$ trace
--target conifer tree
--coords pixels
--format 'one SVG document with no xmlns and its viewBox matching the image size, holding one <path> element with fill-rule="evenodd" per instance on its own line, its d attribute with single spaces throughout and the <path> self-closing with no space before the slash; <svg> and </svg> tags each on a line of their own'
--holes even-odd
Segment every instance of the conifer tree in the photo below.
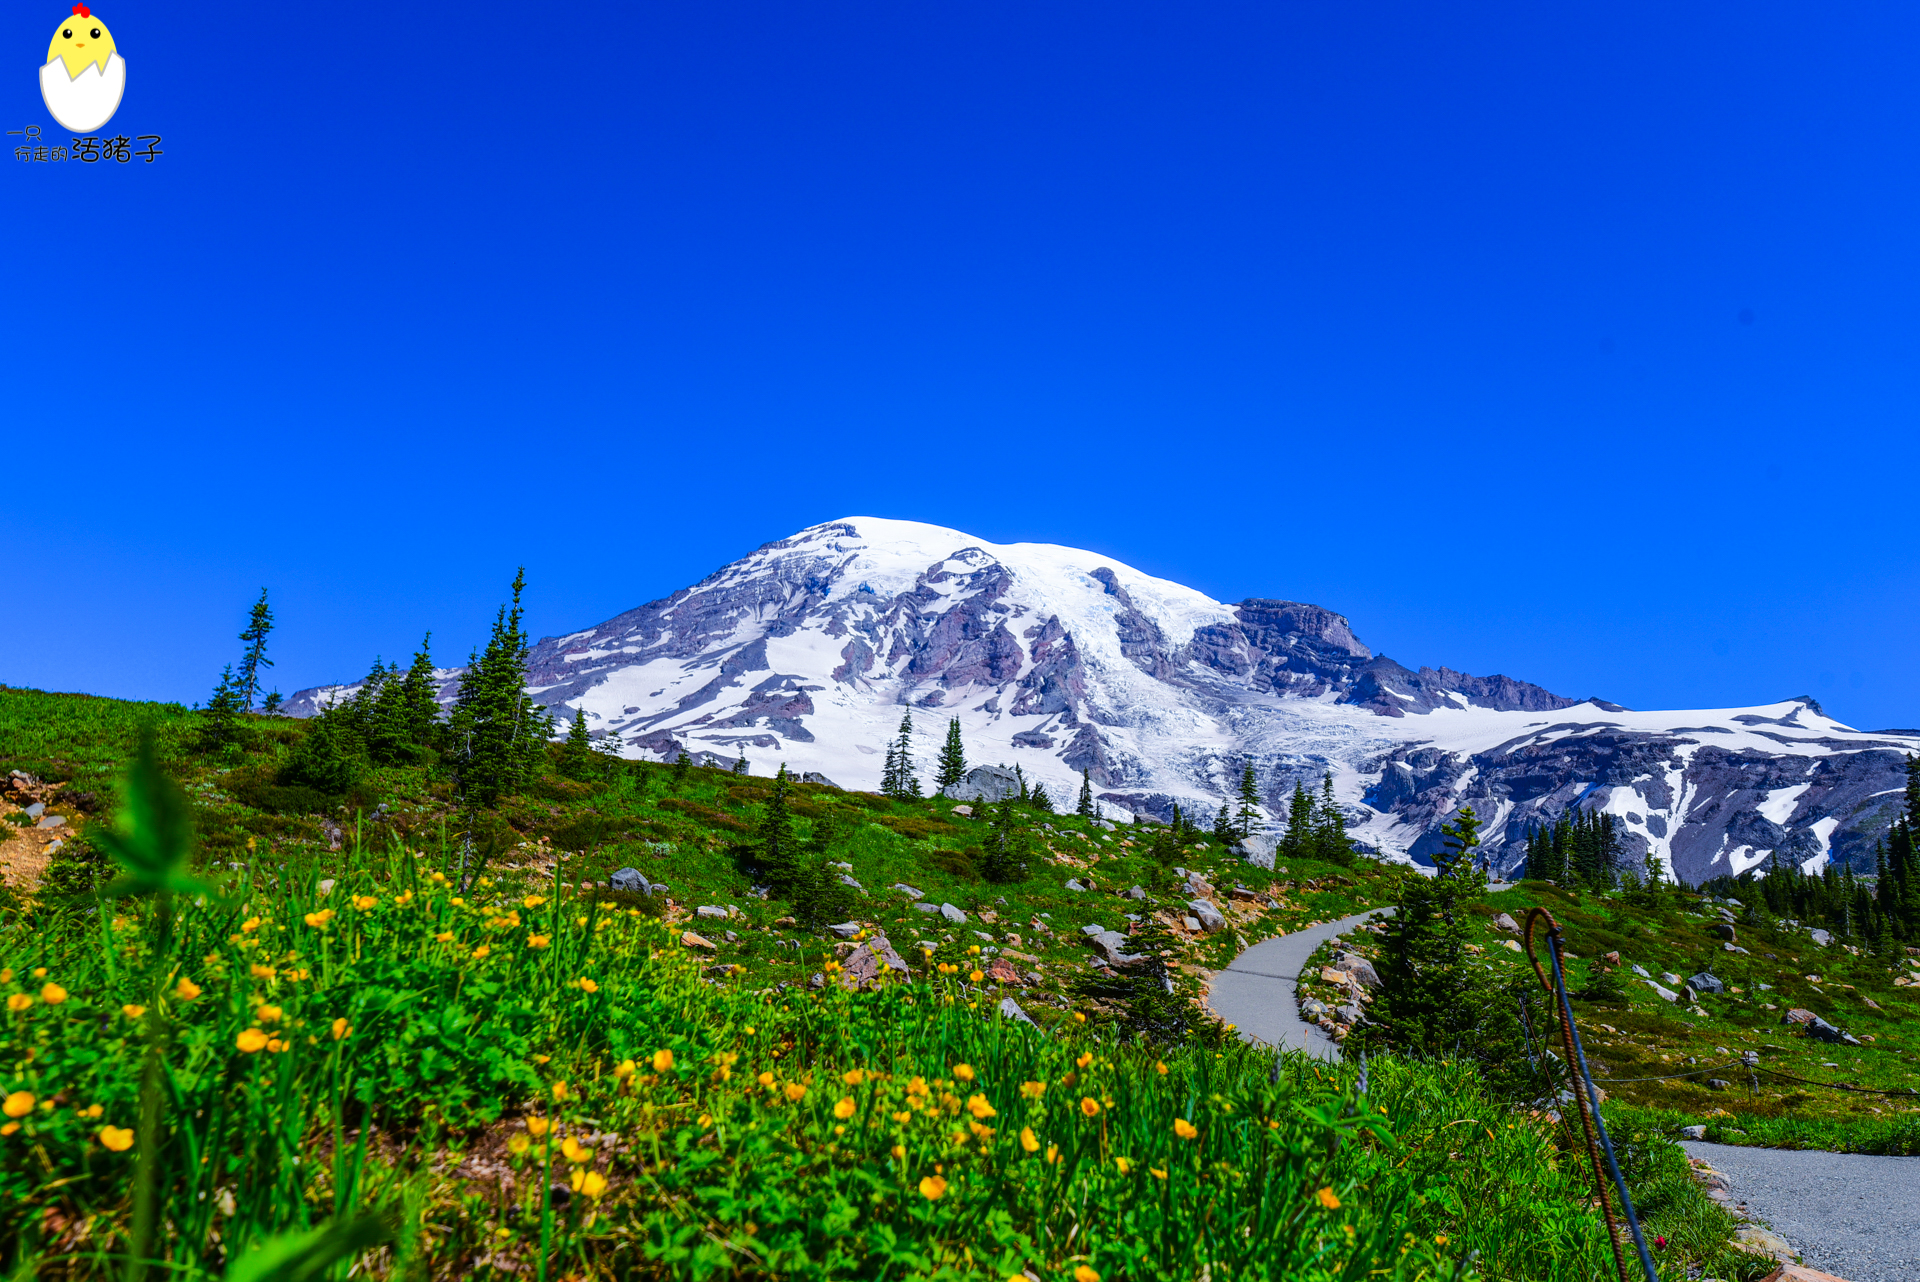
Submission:
<svg viewBox="0 0 1920 1282">
<path fill-rule="evenodd" d="M 422 644 L 398 686 L 398 697 L 407 740 L 421 751 L 420 755 L 433 746 L 439 724 L 440 708 L 437 701 L 433 666 L 430 654 L 430 632 L 423 637 Z"/>
<path fill-rule="evenodd" d="M 259 599 L 252 608 L 248 625 L 238 638 L 247 643 L 236 684 L 236 693 L 240 696 L 243 711 L 252 711 L 263 675 L 262 669 L 273 666 L 273 661 L 266 657 L 266 642 L 273 625 L 273 616 L 269 606 L 267 589 L 263 588 Z"/>
<path fill-rule="evenodd" d="M 987 881 L 1002 884 L 1020 880 L 1026 873 L 1026 847 L 1024 830 L 1015 827 L 1014 799 L 1009 795 L 996 803 L 993 814 L 993 826 L 987 842 L 981 872 Z"/>
<path fill-rule="evenodd" d="M 240 734 L 240 715 L 246 708 L 245 696 L 231 665 L 227 665 L 202 715 L 203 734 L 209 743 L 216 746 L 225 746 L 236 742 Z"/>
<path fill-rule="evenodd" d="M 1034 785 L 1030 792 L 1028 803 L 1033 810 L 1044 813 L 1053 813 L 1055 808 L 1043 782 Z"/>
<path fill-rule="evenodd" d="M 448 735 L 461 796 L 470 804 L 491 807 L 500 797 L 527 783 L 545 752 L 551 720 L 534 705 L 526 690 L 529 644 L 523 625 L 524 568 L 513 581 L 511 607 L 501 606 L 486 648 L 471 659 L 453 706 Z"/>
<path fill-rule="evenodd" d="M 1313 852 L 1316 858 L 1341 866 L 1349 866 L 1353 861 L 1353 848 L 1346 831 L 1344 813 L 1340 808 L 1335 797 L 1331 771 L 1323 776 L 1323 788 L 1319 805 L 1314 813 Z"/>
<path fill-rule="evenodd" d="M 1485 889 L 1475 866 L 1479 821 L 1470 808 L 1463 808 L 1454 822 L 1443 826 L 1444 849 L 1435 855 L 1436 877 L 1406 877 L 1396 914 L 1387 921 L 1385 990 L 1378 1011 L 1387 1039 L 1404 1050 L 1431 1055 L 1451 1051 L 1473 1032 L 1482 1015 L 1465 947 L 1473 935 L 1470 919 L 1460 901 Z"/>
<path fill-rule="evenodd" d="M 1076 813 L 1083 818 L 1090 818 L 1096 815 L 1096 807 L 1090 784 L 1089 770 L 1083 769 L 1083 782 L 1076 809 Z M 1136 811 L 1136 824 L 1139 819 L 1139 815 Z"/>
<path fill-rule="evenodd" d="M 1223 800 L 1215 817 L 1212 833 L 1212 840 L 1223 848 L 1230 846 L 1238 840 L 1238 833 L 1234 825 L 1229 805 Z"/>
<path fill-rule="evenodd" d="M 749 771 L 748 763 L 742 751 L 732 769 L 732 773 L 739 775 L 747 775 Z"/>
<path fill-rule="evenodd" d="M 677 794 L 684 785 L 690 766 L 690 758 L 686 750 L 682 747 L 672 767 L 670 785 L 673 791 Z"/>
<path fill-rule="evenodd" d="M 1029 801 L 1029 790 L 1024 777 L 1024 771 L 1020 765 L 1016 764 L 1014 771 L 1018 787 L 1018 797 L 1023 804 Z"/>
<path fill-rule="evenodd" d="M 560 757 L 561 773 L 571 779 L 582 780 L 588 777 L 592 769 L 593 747 L 591 737 L 585 722 L 583 709 L 576 708 L 569 732 L 562 746 Z"/>
<path fill-rule="evenodd" d="M 1304 858 L 1313 853 L 1316 845 L 1314 837 L 1314 809 L 1312 799 L 1300 781 L 1296 781 L 1296 786 L 1289 805 L 1287 828 L 1277 848 L 1277 858 Z"/>
<path fill-rule="evenodd" d="M 594 744 L 593 749 L 596 754 L 606 759 L 607 766 L 623 759 L 624 740 L 621 733 L 609 727 Z M 644 787 L 644 777 L 640 785 Z"/>
<path fill-rule="evenodd" d="M 349 704 L 330 704 L 307 721 L 304 734 L 291 753 L 281 775 L 290 782 L 307 784 L 323 792 L 336 795 L 348 792 L 361 777 L 367 764 L 367 753 L 358 720 Z"/>
<path fill-rule="evenodd" d="M 1136 924 L 1125 946 L 1130 955 L 1143 959 L 1128 965 L 1096 970 L 1078 979 L 1073 988 L 1080 999 L 1095 1001 L 1115 1011 L 1118 1028 L 1148 1048 L 1172 1047 L 1197 1040 L 1205 1044 L 1216 1044 L 1225 1037 L 1223 1026 L 1204 1015 L 1175 978 L 1181 973 L 1167 961 L 1168 955 L 1177 956 L 1177 943 L 1157 917 L 1149 914 Z"/>
<path fill-rule="evenodd" d="M 1252 836 L 1259 829 L 1259 815 L 1261 804 L 1256 773 L 1253 763 L 1249 760 L 1244 763 L 1239 786 L 1238 835 L 1243 838 Z"/>
<path fill-rule="evenodd" d="M 283 697 L 277 689 L 268 694 L 262 704 L 262 711 L 265 716 L 278 716 L 283 702 Z"/>
<path fill-rule="evenodd" d="M 775 777 L 773 788 L 765 804 L 757 835 L 757 848 L 753 859 L 775 893 L 789 898 L 800 883 L 802 867 L 800 846 L 793 833 L 788 801 L 791 784 L 786 765 L 782 763 Z"/>
<path fill-rule="evenodd" d="M 912 732 L 911 711 L 904 714 L 898 733 L 888 751 L 886 768 L 883 772 L 882 794 L 896 798 L 917 797 L 921 795 L 921 787 L 914 769 L 912 754 Z"/>
<path fill-rule="evenodd" d="M 959 719 L 955 717 L 950 719 L 947 735 L 938 761 L 935 785 L 935 790 L 940 791 L 952 785 L 963 782 L 967 773 L 967 769 Z"/>
</svg>

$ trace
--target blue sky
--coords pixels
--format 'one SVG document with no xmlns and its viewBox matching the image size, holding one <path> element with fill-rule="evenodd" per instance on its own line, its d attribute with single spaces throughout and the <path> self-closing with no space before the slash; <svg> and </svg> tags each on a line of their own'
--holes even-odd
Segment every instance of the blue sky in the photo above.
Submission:
<svg viewBox="0 0 1920 1282">
<path fill-rule="evenodd" d="M 1920 321 L 1920 12 L 1909 5 L 1129 4 L 879 3 L 230 8 L 100 0 L 129 72 L 115 131 L 163 136 L 154 165 L 5 164 L 0 224 L 13 259 L 0 335 L 10 359 L 0 682 L 144 697 L 204 699 L 260 585 L 274 590 L 281 689 L 354 675 L 433 628 L 443 660 L 465 655 L 523 562 L 536 634 L 570 631 L 685 585 L 764 541 L 828 518 L 865 512 L 1092 548 L 1220 597 L 1288 596 L 1341 610 L 1376 651 L 1645 707 L 1750 704 L 1806 692 L 1857 726 L 1920 726 L 1912 517 Z M 16 65 L 5 128 L 51 127 L 33 73 L 66 7 L 12 3 L 0 28 Z"/>
</svg>

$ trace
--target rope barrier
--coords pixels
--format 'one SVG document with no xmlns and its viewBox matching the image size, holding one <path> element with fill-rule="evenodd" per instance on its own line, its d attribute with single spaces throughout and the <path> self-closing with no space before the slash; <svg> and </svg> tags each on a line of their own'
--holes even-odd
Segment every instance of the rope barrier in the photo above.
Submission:
<svg viewBox="0 0 1920 1282">
<path fill-rule="evenodd" d="M 1590 1166 L 1621 1282 L 1631 1282 L 1601 1167 L 1600 1156 L 1602 1150 L 1624 1209 L 1646 1282 L 1660 1282 L 1594 1096 L 1596 1092 L 1575 1024 L 1560 957 L 1561 927 L 1547 910 L 1536 906 L 1529 911 L 1524 932 L 1525 950 L 1537 976 L 1550 997 L 1557 998 L 1561 1015 L 1561 1031 L 1568 1066 L 1578 1066 L 1578 1074 L 1569 1076 L 1586 1139 Z M 1548 923 L 1547 949 L 1553 975 L 1550 982 L 1534 954 L 1533 931 L 1542 918 Z"/>
</svg>

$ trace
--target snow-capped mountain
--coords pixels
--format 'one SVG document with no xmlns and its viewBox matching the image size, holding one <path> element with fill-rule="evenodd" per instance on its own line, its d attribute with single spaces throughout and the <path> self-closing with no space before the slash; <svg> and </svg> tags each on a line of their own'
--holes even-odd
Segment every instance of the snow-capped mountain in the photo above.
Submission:
<svg viewBox="0 0 1920 1282">
<path fill-rule="evenodd" d="M 583 631 L 541 641 L 533 651 L 529 686 L 564 719 L 580 708 L 595 735 L 619 734 L 627 755 L 672 760 L 682 750 L 748 759 L 752 772 L 819 771 L 848 787 L 873 788 L 903 713 L 910 713 L 923 778 L 953 717 L 960 720 L 970 763 L 1015 765 L 1069 805 L 1086 771 L 1108 813 L 1168 815 L 1175 804 L 1209 818 L 1251 759 L 1275 816 L 1295 783 L 1332 772 L 1356 838 L 1391 856 L 1423 859 L 1438 843 L 1438 827 L 1463 804 L 1475 807 L 1500 868 L 1520 862 L 1527 829 L 1575 806 L 1617 814 L 1634 860 L 1650 849 L 1688 881 L 1754 866 L 1774 854 L 1817 868 L 1831 856 L 1869 855 L 1902 790 L 1904 753 L 1920 749 L 1920 735 L 1856 732 L 1825 716 L 1811 698 L 1731 711 L 1634 712 L 1601 700 L 1574 701 L 1512 678 L 1403 667 L 1362 645 L 1345 618 L 1316 605 L 1254 598 L 1231 606 L 1093 553 L 1045 544 L 995 545 L 956 531 L 905 521 L 853 516 L 767 544 L 695 585 Z M 289 710 L 307 714 L 349 686 L 300 693 Z"/>
</svg>

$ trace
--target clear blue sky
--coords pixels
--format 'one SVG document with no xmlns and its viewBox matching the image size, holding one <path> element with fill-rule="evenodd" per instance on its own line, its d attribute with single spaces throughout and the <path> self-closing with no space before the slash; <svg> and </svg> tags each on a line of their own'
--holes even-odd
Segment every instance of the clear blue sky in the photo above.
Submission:
<svg viewBox="0 0 1920 1282">
<path fill-rule="evenodd" d="M 688 583 L 763 541 L 860 511 L 1092 548 L 1225 599 L 1289 596 L 1339 609 L 1377 651 L 1646 707 L 1745 705 L 1809 691 L 1857 726 L 1920 726 L 1913 481 L 1920 321 L 1920 11 L 1908 3 L 1410 4 L 883 3 L 240 7 L 99 0 L 129 70 L 116 130 L 164 137 L 153 166 L 5 165 L 0 227 L 12 252 L 0 340 L 7 362 L 0 682 L 135 696 L 204 699 L 260 585 L 274 590 L 281 689 L 354 675 L 434 629 L 443 661 L 465 656 L 523 562 L 535 634 L 574 630 Z M 14 70 L 5 127 L 49 126 L 33 72 L 67 6 L 11 3 L 2 27 Z"/>
</svg>

